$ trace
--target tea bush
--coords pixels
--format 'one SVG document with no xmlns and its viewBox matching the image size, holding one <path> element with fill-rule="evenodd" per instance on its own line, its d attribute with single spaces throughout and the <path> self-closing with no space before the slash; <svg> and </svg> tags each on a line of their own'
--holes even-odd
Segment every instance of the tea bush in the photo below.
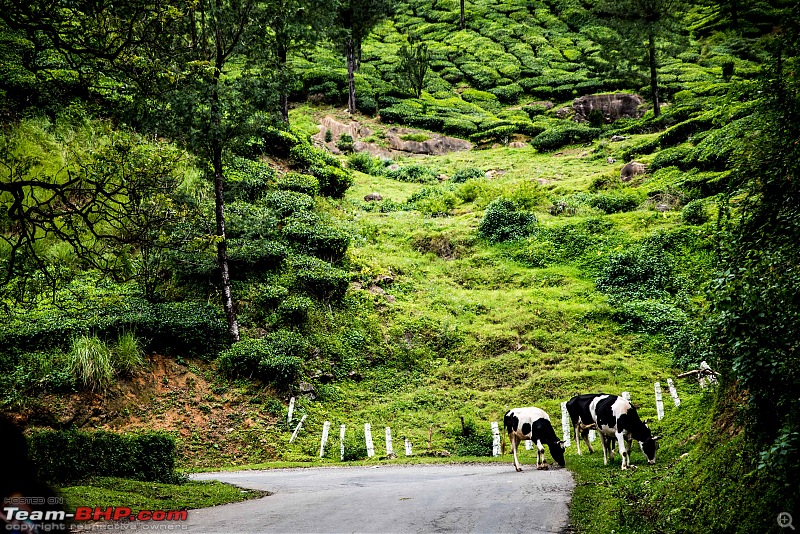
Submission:
<svg viewBox="0 0 800 534">
<path fill-rule="evenodd" d="M 432 184 L 438 182 L 437 173 L 433 170 L 422 165 L 412 164 L 398 168 L 398 169 L 387 172 L 386 177 L 403 182 Z"/>
<path fill-rule="evenodd" d="M 456 171 L 450 179 L 450 182 L 455 183 L 463 183 L 469 180 L 474 179 L 480 179 L 485 177 L 485 173 L 482 169 L 474 167 L 463 168 Z"/>
<path fill-rule="evenodd" d="M 280 385 L 286 385 L 295 380 L 300 371 L 307 346 L 302 336 L 286 330 L 278 330 L 258 339 L 244 339 L 235 344 L 229 349 L 221 353 L 217 360 L 220 372 L 232 377 L 254 377 L 262 380 Z"/>
<path fill-rule="evenodd" d="M 312 196 L 319 194 L 320 188 L 319 182 L 317 178 L 311 175 L 294 172 L 289 172 L 282 176 L 278 179 L 276 185 L 278 189 L 297 192 Z"/>
<path fill-rule="evenodd" d="M 569 144 L 588 142 L 598 137 L 602 133 L 600 129 L 573 123 L 553 127 L 537 135 L 531 142 L 532 146 L 538 150 L 543 151 L 548 151 L 556 149 Z"/>
<path fill-rule="evenodd" d="M 478 234 L 493 243 L 518 239 L 528 236 L 533 232 L 538 221 L 533 213 L 526 211 L 518 210 L 514 201 L 502 198 L 493 200 L 487 207 L 484 216 L 478 226 Z"/>
</svg>

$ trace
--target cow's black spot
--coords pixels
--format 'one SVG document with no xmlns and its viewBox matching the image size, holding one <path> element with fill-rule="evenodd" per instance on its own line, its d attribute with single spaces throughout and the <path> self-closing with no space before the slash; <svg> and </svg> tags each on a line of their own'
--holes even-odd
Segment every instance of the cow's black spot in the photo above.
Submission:
<svg viewBox="0 0 800 534">
<path fill-rule="evenodd" d="M 521 430 L 522 434 L 526 436 L 530 434 L 532 428 L 530 423 L 527 422 L 523 423 L 522 428 Z"/>
<path fill-rule="evenodd" d="M 512 414 L 511 417 L 511 426 L 513 430 L 513 431 L 517 431 L 519 423 L 519 418 Z"/>
</svg>

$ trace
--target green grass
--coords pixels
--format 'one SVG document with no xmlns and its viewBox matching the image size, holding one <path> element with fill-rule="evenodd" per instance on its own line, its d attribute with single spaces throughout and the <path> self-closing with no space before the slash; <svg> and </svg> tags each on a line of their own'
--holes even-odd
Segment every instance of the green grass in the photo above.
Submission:
<svg viewBox="0 0 800 534">
<path fill-rule="evenodd" d="M 130 507 L 134 513 L 140 510 L 169 510 L 201 508 L 242 501 L 265 496 L 266 492 L 241 488 L 220 482 L 188 481 L 181 484 L 166 484 L 107 477 L 91 479 L 80 485 L 68 486 L 58 489 L 72 511 L 78 506 L 99 507 Z"/>
</svg>

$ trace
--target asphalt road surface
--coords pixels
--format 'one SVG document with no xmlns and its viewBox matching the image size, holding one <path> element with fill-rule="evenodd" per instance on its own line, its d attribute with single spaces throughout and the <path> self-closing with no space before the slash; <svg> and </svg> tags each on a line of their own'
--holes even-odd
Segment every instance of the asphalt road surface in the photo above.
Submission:
<svg viewBox="0 0 800 534">
<path fill-rule="evenodd" d="M 518 474 L 508 462 L 501 464 L 375 466 L 289 469 L 196 474 L 191 477 L 198 480 L 218 480 L 242 487 L 270 491 L 272 495 L 259 499 L 189 512 L 188 523 L 181 524 L 181 531 L 203 533 L 436 533 L 440 532 L 475 533 L 500 533 L 507 532 L 531 534 L 563 532 L 568 525 L 568 505 L 575 484 L 569 470 L 558 468 L 539 470 L 529 465 Z"/>
</svg>

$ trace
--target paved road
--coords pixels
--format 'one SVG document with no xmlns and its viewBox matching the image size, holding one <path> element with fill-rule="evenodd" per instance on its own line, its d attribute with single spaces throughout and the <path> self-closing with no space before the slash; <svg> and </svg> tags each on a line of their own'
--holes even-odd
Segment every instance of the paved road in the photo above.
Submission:
<svg viewBox="0 0 800 534">
<path fill-rule="evenodd" d="M 219 480 L 243 487 L 271 491 L 272 495 L 255 500 L 189 512 L 188 531 L 201 533 L 426 533 L 451 532 L 498 533 L 507 532 L 531 534 L 563 532 L 568 524 L 568 505 L 574 485 L 571 473 L 564 469 L 538 470 L 529 466 L 522 473 L 516 473 L 509 462 L 504 464 L 430 465 L 291 469 L 198 474 L 191 477 L 200 480 Z"/>
</svg>

